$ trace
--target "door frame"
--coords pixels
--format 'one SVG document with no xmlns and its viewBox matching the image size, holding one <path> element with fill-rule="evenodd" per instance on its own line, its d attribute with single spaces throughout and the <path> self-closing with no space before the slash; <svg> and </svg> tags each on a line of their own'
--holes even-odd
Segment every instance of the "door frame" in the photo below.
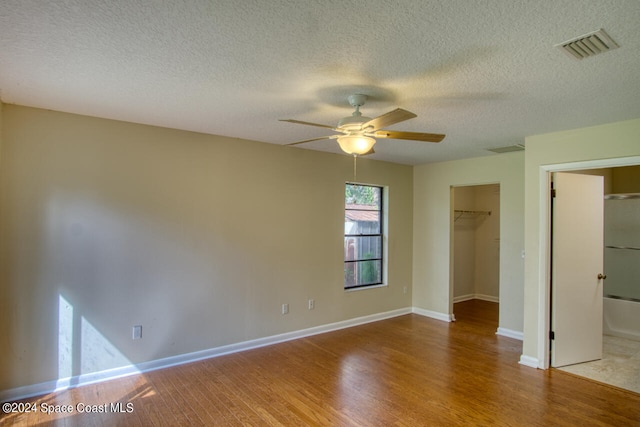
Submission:
<svg viewBox="0 0 640 427">
<path fill-rule="evenodd" d="M 539 237 L 539 276 L 544 282 L 544 286 L 539 286 L 538 321 L 538 359 L 542 369 L 548 369 L 550 365 L 550 343 L 549 338 L 551 310 L 551 285 L 551 203 L 550 190 L 552 173 L 584 170 L 589 169 L 600 169 L 640 165 L 640 156 L 628 157 L 592 160 L 540 166 L 539 175 Z"/>
</svg>

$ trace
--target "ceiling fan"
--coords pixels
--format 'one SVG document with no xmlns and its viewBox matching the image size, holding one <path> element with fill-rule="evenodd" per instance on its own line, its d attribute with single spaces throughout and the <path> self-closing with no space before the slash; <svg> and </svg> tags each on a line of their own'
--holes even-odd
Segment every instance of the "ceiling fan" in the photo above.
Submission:
<svg viewBox="0 0 640 427">
<path fill-rule="evenodd" d="M 296 145 L 323 139 L 336 139 L 341 149 L 346 153 L 356 156 L 374 153 L 373 147 L 376 142 L 376 138 L 388 138 L 438 143 L 443 140 L 446 135 L 440 134 L 386 130 L 382 128 L 413 118 L 417 116 L 409 111 L 399 108 L 374 118 L 363 116 L 359 108 L 365 104 L 367 95 L 355 94 L 348 97 L 349 104 L 356 109 L 351 116 L 343 117 L 338 123 L 337 127 L 291 119 L 284 119 L 280 121 L 326 128 L 341 133 L 338 134 L 305 140 L 292 143 L 285 145 Z"/>
</svg>

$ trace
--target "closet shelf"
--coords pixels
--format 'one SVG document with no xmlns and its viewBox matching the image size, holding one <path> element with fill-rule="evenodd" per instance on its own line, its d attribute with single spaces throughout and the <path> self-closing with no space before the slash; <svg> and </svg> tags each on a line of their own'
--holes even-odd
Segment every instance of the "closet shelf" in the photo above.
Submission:
<svg viewBox="0 0 640 427">
<path fill-rule="evenodd" d="M 620 246 L 606 245 L 605 248 L 613 249 L 632 250 L 636 250 L 640 251 L 640 248 L 638 247 Z"/>
<path fill-rule="evenodd" d="M 483 215 L 489 216 L 491 215 L 491 211 L 476 210 L 454 210 L 455 217 L 454 222 L 461 218 L 464 214 L 465 215 L 476 217 Z"/>
<path fill-rule="evenodd" d="M 621 200 L 636 199 L 640 199 L 640 193 L 620 193 L 616 194 L 608 194 L 604 196 L 605 201 L 606 200 Z"/>
<path fill-rule="evenodd" d="M 603 295 L 607 298 L 629 301 L 634 302 L 640 302 L 640 299 L 626 296 L 613 295 L 609 294 L 608 294 Z"/>
</svg>

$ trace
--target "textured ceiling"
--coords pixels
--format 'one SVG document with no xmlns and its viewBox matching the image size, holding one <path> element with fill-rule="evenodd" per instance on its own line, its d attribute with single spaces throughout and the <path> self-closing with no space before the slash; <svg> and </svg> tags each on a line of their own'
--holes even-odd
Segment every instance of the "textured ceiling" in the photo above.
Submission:
<svg viewBox="0 0 640 427">
<path fill-rule="evenodd" d="M 347 1 L 253 0 L 110 0 L 0 0 L 0 95 L 2 102 L 280 144 L 322 136 L 328 130 L 277 121 L 288 118 L 332 125 L 352 111 L 346 96 L 356 92 L 371 96 L 361 111 L 370 118 L 401 106 L 419 116 L 389 129 L 442 133 L 448 136 L 439 144 L 380 139 L 372 158 L 407 164 L 413 164 L 489 155 L 488 148 L 524 143 L 525 136 L 640 117 L 640 0 L 552 0 L 548 1 L 390 0 Z M 603 27 L 621 48 L 581 61 L 571 59 L 554 45 Z M 340 152 L 335 141 L 326 140 L 297 146 L 310 149 Z"/>
</svg>

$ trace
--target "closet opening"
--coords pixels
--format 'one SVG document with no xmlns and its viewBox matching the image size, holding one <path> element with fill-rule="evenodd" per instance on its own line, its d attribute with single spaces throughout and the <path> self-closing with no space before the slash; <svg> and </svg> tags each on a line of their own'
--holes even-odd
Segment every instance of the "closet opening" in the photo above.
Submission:
<svg viewBox="0 0 640 427">
<path fill-rule="evenodd" d="M 500 184 L 486 184 L 484 185 L 462 186 L 452 187 L 452 227 L 451 250 L 453 261 L 451 287 L 451 312 L 454 320 L 459 320 L 460 316 L 473 317 L 474 321 L 486 322 L 497 329 L 499 320 L 500 235 Z"/>
</svg>

